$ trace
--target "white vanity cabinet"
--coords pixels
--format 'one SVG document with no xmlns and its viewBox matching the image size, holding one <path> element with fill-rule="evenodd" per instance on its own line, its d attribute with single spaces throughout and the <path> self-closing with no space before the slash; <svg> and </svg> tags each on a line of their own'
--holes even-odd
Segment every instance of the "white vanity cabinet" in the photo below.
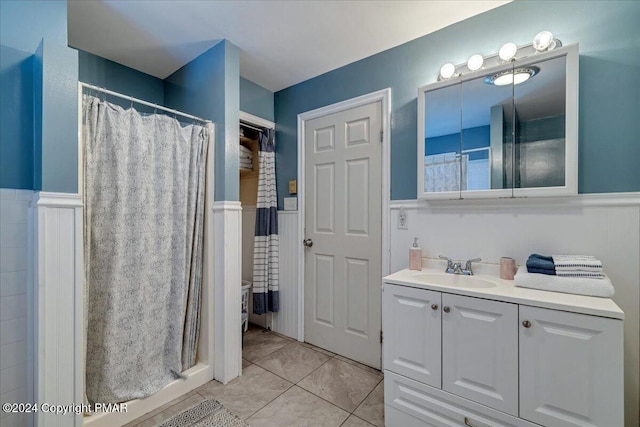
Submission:
<svg viewBox="0 0 640 427">
<path fill-rule="evenodd" d="M 512 288 L 477 291 L 419 283 L 414 285 L 403 278 L 396 283 L 387 280 L 397 274 L 385 278 L 383 289 L 383 365 L 385 376 L 385 423 L 386 427 L 453 426 L 497 427 L 574 426 L 623 427 L 623 314 L 610 299 L 562 295 L 553 309 L 553 293 L 514 288 L 512 284 L 498 283 Z M 570 298 L 576 300 L 575 312 L 568 311 Z M 598 303 L 610 308 L 599 313 Z"/>
</svg>

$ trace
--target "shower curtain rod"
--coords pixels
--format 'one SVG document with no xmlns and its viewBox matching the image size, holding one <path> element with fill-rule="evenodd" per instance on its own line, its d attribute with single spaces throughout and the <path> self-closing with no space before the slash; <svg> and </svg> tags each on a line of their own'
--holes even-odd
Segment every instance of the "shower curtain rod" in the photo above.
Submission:
<svg viewBox="0 0 640 427">
<path fill-rule="evenodd" d="M 203 119 L 199 117 L 191 115 L 172 109 L 156 104 L 144 101 L 140 99 L 129 96 L 103 88 L 82 82 L 79 83 L 81 87 L 93 90 L 137 103 L 143 105 L 167 112 L 176 115 L 190 119 L 199 121 L 205 123 L 212 123 L 212 121 Z"/>
</svg>

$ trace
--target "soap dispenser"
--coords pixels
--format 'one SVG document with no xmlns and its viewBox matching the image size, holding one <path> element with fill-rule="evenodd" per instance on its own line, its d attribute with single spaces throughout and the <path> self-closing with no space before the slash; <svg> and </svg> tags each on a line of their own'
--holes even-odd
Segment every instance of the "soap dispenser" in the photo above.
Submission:
<svg viewBox="0 0 640 427">
<path fill-rule="evenodd" d="M 422 270 L 422 251 L 418 244 L 418 238 L 415 236 L 413 245 L 410 249 L 409 270 Z"/>
</svg>

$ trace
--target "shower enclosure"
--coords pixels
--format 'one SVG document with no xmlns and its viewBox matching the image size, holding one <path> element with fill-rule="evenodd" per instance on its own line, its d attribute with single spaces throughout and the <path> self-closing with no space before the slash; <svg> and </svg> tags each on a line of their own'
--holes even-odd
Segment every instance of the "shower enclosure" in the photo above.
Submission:
<svg viewBox="0 0 640 427">
<path fill-rule="evenodd" d="M 213 124 L 202 119 L 87 84 L 80 83 L 79 106 L 84 104 L 85 118 L 79 116 L 79 189 L 85 204 L 85 293 L 84 336 L 86 346 L 82 366 L 86 368 L 85 396 L 91 402 L 109 403 L 127 401 L 127 412 L 84 416 L 84 424 L 98 427 L 123 424 L 213 379 L 213 273 L 210 260 L 213 252 L 212 201 L 213 175 Z M 141 115 L 133 108 L 134 103 L 150 113 Z M 107 94 L 114 103 L 105 102 Z"/>
</svg>

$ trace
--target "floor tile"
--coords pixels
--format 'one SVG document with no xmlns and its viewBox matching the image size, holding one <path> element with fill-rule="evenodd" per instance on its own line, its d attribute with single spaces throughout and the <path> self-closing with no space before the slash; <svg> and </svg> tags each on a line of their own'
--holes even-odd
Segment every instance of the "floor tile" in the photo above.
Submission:
<svg viewBox="0 0 640 427">
<path fill-rule="evenodd" d="M 247 367 L 252 364 L 252 363 L 244 358 L 242 358 L 242 367 L 243 371 Z"/>
<path fill-rule="evenodd" d="M 351 412 L 356 409 L 359 405 L 381 380 L 379 376 L 369 373 L 364 370 L 340 360 L 333 358 L 298 383 L 299 386 L 334 404 L 347 411 Z"/>
<path fill-rule="evenodd" d="M 133 423 L 127 424 L 127 426 L 136 427 L 154 427 L 166 421 L 172 417 L 200 403 L 207 399 L 199 394 L 195 393 L 176 403 L 171 402 L 164 406 L 153 412 L 144 417 L 134 421 Z"/>
<path fill-rule="evenodd" d="M 285 426 L 308 427 L 338 427 L 346 420 L 349 414 L 341 409 L 298 387 L 294 386 L 248 419 L 247 422 L 252 427 L 280 427 Z"/>
<path fill-rule="evenodd" d="M 372 427 L 373 425 L 353 415 L 352 415 L 340 426 L 343 427 Z"/>
<path fill-rule="evenodd" d="M 359 406 L 353 413 L 355 415 L 378 427 L 384 427 L 384 383 L 382 380 Z"/>
<path fill-rule="evenodd" d="M 278 350 L 291 342 L 275 334 L 267 332 L 264 333 L 260 332 L 255 332 L 244 335 L 244 346 L 242 352 L 242 356 L 250 362 L 254 362 L 261 358 Z"/>
<path fill-rule="evenodd" d="M 297 383 L 331 358 L 328 356 L 305 347 L 293 342 L 284 347 L 262 358 L 254 363 L 285 379 L 293 383 Z"/>
<path fill-rule="evenodd" d="M 336 358 L 350 364 L 354 366 L 356 366 L 372 374 L 376 375 L 380 377 L 384 377 L 381 371 L 363 364 L 347 358 L 340 355 L 335 355 Z"/>
<path fill-rule="evenodd" d="M 240 418 L 245 419 L 280 395 L 293 385 L 291 383 L 256 365 L 250 365 L 244 371 L 242 376 L 225 385 L 215 381 L 210 382 L 197 389 L 198 393 L 206 397 L 215 399 L 225 406 L 228 410 L 239 416 Z"/>
<path fill-rule="evenodd" d="M 299 344 L 306 347 L 332 357 L 335 356 L 335 353 L 329 351 L 315 346 L 311 344 L 304 342 L 300 342 Z"/>
</svg>

